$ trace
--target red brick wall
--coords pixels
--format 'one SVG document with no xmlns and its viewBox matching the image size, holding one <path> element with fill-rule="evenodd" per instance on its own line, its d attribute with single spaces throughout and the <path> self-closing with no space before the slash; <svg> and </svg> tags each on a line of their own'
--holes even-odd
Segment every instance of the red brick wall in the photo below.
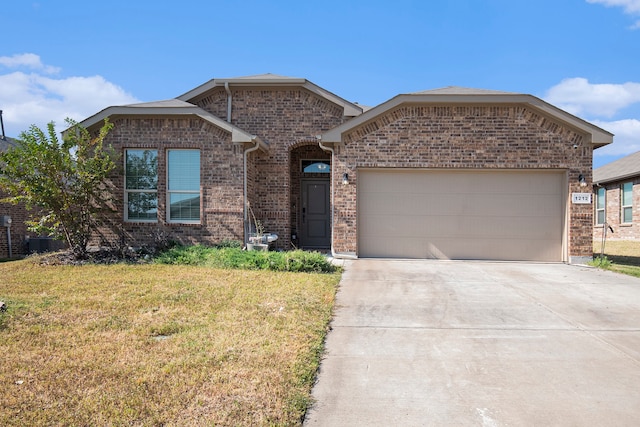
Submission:
<svg viewBox="0 0 640 427">
<path fill-rule="evenodd" d="M 33 233 L 28 232 L 25 222 L 28 218 L 28 213 L 23 204 L 16 205 L 0 202 L 0 221 L 4 215 L 11 216 L 12 222 L 10 229 L 11 239 L 11 252 L 14 257 L 27 254 L 27 236 L 33 236 Z M 0 223 L 0 258 L 9 258 L 9 253 L 7 228 Z M 8 196 L 5 192 L 0 191 L 0 200 Z"/>
<path fill-rule="evenodd" d="M 123 243 L 134 247 L 146 244 L 154 245 L 154 239 L 160 235 L 185 244 L 197 243 L 212 244 L 225 239 L 243 240 L 243 148 L 232 143 L 230 134 L 198 118 L 155 117 L 151 118 L 137 117 L 111 119 L 115 126 L 108 138 L 107 143 L 111 143 L 117 151 L 123 155 L 125 149 L 146 148 L 158 150 L 158 223 L 132 222 L 124 222 L 123 187 L 122 168 L 113 176 L 112 181 L 116 189 L 116 213 L 112 219 L 112 226 L 105 230 L 106 241 L 112 244 Z M 200 149 L 201 173 L 201 224 L 184 224 L 168 223 L 166 213 L 166 150 L 175 148 Z"/>
<path fill-rule="evenodd" d="M 302 143 L 315 142 L 316 136 L 342 123 L 343 119 L 343 108 L 302 88 L 235 88 L 231 86 L 233 102 L 232 115 L 232 124 L 250 133 L 257 135 L 270 145 L 269 153 L 254 152 L 250 154 L 255 170 L 252 174 L 250 182 L 250 197 L 256 215 L 263 223 L 267 231 L 280 235 L 275 247 L 282 249 L 291 249 L 290 237 L 292 229 L 290 210 L 292 203 L 291 177 L 289 171 L 291 163 L 291 149 Z M 198 106 L 225 120 L 227 112 L 227 100 L 224 88 L 218 88 L 203 98 L 196 100 Z"/>
<path fill-rule="evenodd" d="M 640 240 L 640 176 L 635 177 L 602 185 L 606 188 L 605 202 L 606 200 L 606 222 L 613 228 L 614 232 L 607 231 L 607 240 Z M 621 208 L 621 188 L 622 184 L 628 182 L 633 182 L 633 221 L 629 224 L 621 222 L 622 215 Z M 593 230 L 593 239 L 598 242 L 602 240 L 603 229 L 603 225 L 594 225 Z M 597 193 L 597 188 L 594 188 L 594 193 Z"/>
<path fill-rule="evenodd" d="M 401 106 L 355 129 L 343 137 L 343 143 L 337 147 L 333 168 L 335 195 L 335 249 L 339 252 L 355 252 L 357 235 L 356 194 L 358 169 L 394 167 L 414 168 L 563 169 L 568 171 L 569 183 L 568 193 L 583 191 L 577 182 L 580 173 L 591 183 L 592 147 L 584 142 L 584 136 L 524 106 L 458 106 L 427 106 Z M 592 211 L 591 205 L 573 205 L 569 204 L 569 256 L 592 256 Z M 349 173 L 350 185 L 339 185 L 343 172 Z"/>
</svg>

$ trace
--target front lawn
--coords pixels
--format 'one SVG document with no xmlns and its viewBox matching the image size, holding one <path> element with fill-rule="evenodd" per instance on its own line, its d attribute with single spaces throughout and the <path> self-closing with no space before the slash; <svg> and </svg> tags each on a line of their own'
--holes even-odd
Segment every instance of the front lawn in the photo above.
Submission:
<svg viewBox="0 0 640 427">
<path fill-rule="evenodd" d="M 601 265 L 609 270 L 638 277 L 640 277 L 640 241 L 606 241 L 604 254 L 607 261 Z M 594 260 L 597 262 L 601 254 L 602 246 L 602 241 L 597 239 L 594 242 Z"/>
<path fill-rule="evenodd" d="M 180 426 L 221 425 L 298 425 L 310 401 L 310 392 L 331 314 L 340 275 L 216 269 L 194 266 L 149 264 L 131 265 L 42 266 L 30 259 L 0 264 L 0 300 L 7 302 L 8 310 L 0 315 L 0 426 L 44 425 L 176 425 Z"/>
</svg>

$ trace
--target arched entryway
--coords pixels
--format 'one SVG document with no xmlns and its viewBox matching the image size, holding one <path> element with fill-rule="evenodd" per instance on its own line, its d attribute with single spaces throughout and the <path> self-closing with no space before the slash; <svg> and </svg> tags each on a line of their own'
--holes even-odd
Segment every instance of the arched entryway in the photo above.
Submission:
<svg viewBox="0 0 640 427">
<path fill-rule="evenodd" d="M 312 249 L 329 249 L 331 244 L 331 212 L 330 199 L 331 155 L 319 147 L 316 142 L 303 142 L 291 148 L 290 157 L 290 195 L 291 229 L 292 245 L 299 248 Z"/>
</svg>

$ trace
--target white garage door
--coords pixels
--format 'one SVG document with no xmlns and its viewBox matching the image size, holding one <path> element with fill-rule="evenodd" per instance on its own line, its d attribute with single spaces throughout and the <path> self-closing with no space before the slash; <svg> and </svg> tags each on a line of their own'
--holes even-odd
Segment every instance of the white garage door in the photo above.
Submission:
<svg viewBox="0 0 640 427">
<path fill-rule="evenodd" d="M 476 171 L 374 169 L 358 171 L 358 252 L 361 257 L 518 260 L 545 261 L 562 261 L 566 192 L 566 174 L 562 171 Z"/>
</svg>

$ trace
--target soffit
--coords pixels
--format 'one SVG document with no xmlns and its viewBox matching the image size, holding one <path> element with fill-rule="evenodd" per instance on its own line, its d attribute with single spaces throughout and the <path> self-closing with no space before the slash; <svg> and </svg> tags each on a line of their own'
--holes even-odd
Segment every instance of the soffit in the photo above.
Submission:
<svg viewBox="0 0 640 427">
<path fill-rule="evenodd" d="M 401 94 L 375 107 L 339 126 L 323 134 L 319 137 L 323 142 L 330 143 L 341 142 L 343 134 L 373 120 L 391 110 L 403 105 L 519 105 L 525 105 L 541 113 L 566 125 L 587 136 L 590 143 L 596 148 L 611 143 L 613 139 L 613 134 L 531 95 L 476 89 L 451 87 L 408 94 Z"/>
<path fill-rule="evenodd" d="M 354 117 L 362 114 L 363 108 L 340 97 L 303 78 L 288 77 L 274 74 L 261 74 L 261 75 L 227 78 L 215 78 L 176 98 L 182 101 L 191 102 L 202 97 L 210 91 L 216 88 L 223 87 L 227 84 L 231 87 L 302 87 L 319 96 L 344 108 L 344 116 L 350 117 Z"/>
<path fill-rule="evenodd" d="M 110 107 L 103 110 L 79 123 L 82 126 L 88 129 L 102 123 L 105 118 L 121 116 L 183 116 L 187 115 L 196 116 L 227 132 L 231 133 L 233 143 L 251 143 L 258 142 L 262 148 L 266 150 L 268 145 L 259 138 L 231 124 L 192 104 L 175 99 L 170 100 Z"/>
</svg>

